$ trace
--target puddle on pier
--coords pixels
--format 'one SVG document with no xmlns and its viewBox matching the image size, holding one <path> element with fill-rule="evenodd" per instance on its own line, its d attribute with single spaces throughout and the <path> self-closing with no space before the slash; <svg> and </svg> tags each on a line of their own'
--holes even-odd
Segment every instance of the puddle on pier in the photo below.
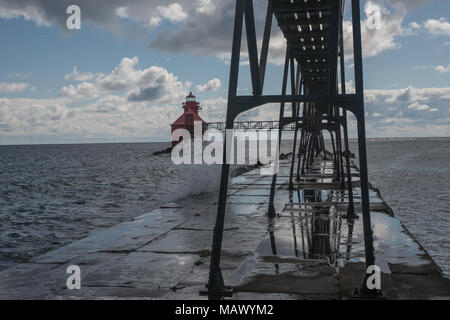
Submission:
<svg viewBox="0 0 450 320">
<path fill-rule="evenodd" d="M 284 200 L 285 206 L 280 215 L 268 225 L 268 235 L 260 244 L 256 250 L 255 255 L 257 262 L 254 266 L 253 273 L 262 274 L 278 274 L 289 271 L 303 272 L 325 264 L 339 270 L 348 262 L 365 262 L 364 239 L 361 214 L 359 219 L 348 220 L 342 216 L 346 212 L 336 211 L 336 205 L 348 203 L 348 194 L 346 190 L 305 189 L 293 191 L 279 190 L 276 201 Z M 384 273 L 392 273 L 388 264 L 402 264 L 413 266 L 426 264 L 430 261 L 423 258 L 425 253 L 420 247 L 406 232 L 398 220 L 383 212 L 379 212 L 372 209 L 372 219 L 375 253 L 377 259 L 376 263 Z M 370 190 L 369 194 L 371 203 L 384 203 L 377 190 Z M 353 189 L 355 202 L 360 202 L 360 188 Z M 346 208 L 346 204 L 341 207 Z"/>
<path fill-rule="evenodd" d="M 298 259 L 297 263 L 301 260 L 310 260 L 310 262 L 326 263 L 332 265 L 336 265 L 340 246 L 340 232 L 342 220 L 339 214 L 332 208 L 320 208 L 316 207 L 314 212 L 291 213 L 290 218 L 285 211 L 282 216 L 273 221 L 273 224 L 268 226 L 269 236 L 261 242 L 256 251 L 256 255 L 262 257 L 267 261 L 267 256 L 278 256 L 282 260 L 288 257 Z M 280 272 L 276 262 L 275 271 Z M 294 260 L 287 260 L 291 262 Z"/>
<path fill-rule="evenodd" d="M 333 204 L 348 203 L 349 199 L 347 190 L 336 190 L 314 189 L 304 188 L 306 189 L 299 189 L 299 190 L 281 195 L 278 198 L 284 197 L 288 206 L 295 207 L 299 207 L 305 205 L 316 203 L 322 203 L 329 206 Z M 384 202 L 378 193 L 374 190 L 369 190 L 370 203 L 382 203 Z M 355 203 L 361 202 L 360 192 L 360 188 L 358 187 L 353 189 L 353 198 Z M 287 189 L 287 186 L 283 188 L 283 189 Z"/>
<path fill-rule="evenodd" d="M 240 276 L 257 275 L 276 275 L 285 274 L 303 277 L 312 277 L 317 273 L 340 270 L 349 262 L 365 262 L 364 236 L 361 213 L 359 219 L 349 221 L 345 218 L 349 197 L 347 190 L 327 186 L 336 184 L 333 174 L 334 170 L 331 162 L 319 165 L 313 165 L 303 177 L 302 186 L 297 185 L 298 189 L 290 192 L 287 183 L 282 183 L 278 188 L 275 198 L 278 216 L 270 222 L 267 228 L 267 235 L 259 244 L 253 256 L 245 260 L 238 273 Z M 374 240 L 376 263 L 384 273 L 391 273 L 389 264 L 415 266 L 428 264 L 429 260 L 423 258 L 425 253 L 420 247 L 406 232 L 398 220 L 386 214 L 386 205 L 377 189 L 369 189 Z M 268 197 L 267 189 L 258 188 L 263 184 L 270 184 L 271 179 L 266 177 L 258 179 L 254 176 L 255 185 L 243 187 L 235 195 L 243 198 Z M 353 195 L 357 210 L 360 211 L 361 195 L 361 188 L 354 184 Z M 280 176 L 287 179 L 289 166 L 280 167 Z M 358 172 L 352 169 L 352 177 L 357 179 Z"/>
<path fill-rule="evenodd" d="M 331 207 L 327 208 L 318 208 L 313 212 L 293 212 L 289 214 L 285 211 L 282 216 L 275 219 L 272 224 L 268 226 L 268 237 L 261 242 L 255 253 L 255 257 L 258 261 L 254 273 L 277 274 L 290 270 L 307 269 L 319 264 L 327 264 L 338 270 L 344 267 L 347 262 L 365 262 L 362 218 L 353 221 L 345 219 Z M 420 247 L 405 231 L 398 220 L 381 212 L 371 212 L 374 235 L 374 243 L 376 263 L 384 273 L 392 273 L 388 264 L 402 264 L 410 266 L 417 266 L 427 264 L 431 261 L 423 258 L 425 253 Z"/>
</svg>

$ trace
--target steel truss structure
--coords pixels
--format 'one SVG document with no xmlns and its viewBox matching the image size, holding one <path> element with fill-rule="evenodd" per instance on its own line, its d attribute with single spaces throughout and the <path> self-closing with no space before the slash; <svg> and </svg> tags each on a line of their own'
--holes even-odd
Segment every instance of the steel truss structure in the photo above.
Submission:
<svg viewBox="0 0 450 320">
<path fill-rule="evenodd" d="M 268 0 L 267 12 L 263 36 L 261 55 L 258 56 L 253 0 L 236 0 L 236 7 L 231 60 L 227 112 L 225 129 L 230 130 L 234 129 L 234 121 L 239 114 L 268 103 L 280 103 L 279 128 L 279 144 L 285 126 L 293 123 L 295 127 L 292 161 L 290 171 L 289 187 L 293 188 L 294 175 L 298 181 L 303 172 L 321 152 L 325 153 L 324 132 L 329 132 L 332 142 L 334 166 L 342 189 L 348 189 L 349 203 L 346 217 L 350 220 L 357 218 L 354 208 L 350 167 L 347 122 L 347 110 L 356 117 L 357 122 L 362 210 L 365 248 L 365 260 L 367 267 L 375 264 L 369 200 L 366 146 L 361 33 L 359 0 L 352 0 L 351 5 L 353 32 L 353 50 L 355 77 L 355 94 L 347 94 L 345 90 L 345 67 L 343 37 L 343 22 L 344 0 Z M 213 238 L 209 279 L 206 294 L 211 299 L 220 299 L 232 295 L 225 285 L 220 267 L 221 253 L 226 208 L 230 166 L 224 153 L 217 215 Z M 281 95 L 264 95 L 263 93 L 273 17 L 275 17 L 287 43 Z M 244 20 L 245 24 L 253 94 L 246 96 L 237 96 L 238 75 L 240 63 L 241 45 Z M 272 182 L 267 217 L 271 219 L 276 217 L 274 204 L 277 176 L 275 173 Z M 285 107 L 288 102 L 292 107 L 291 116 L 286 116 Z M 229 150 L 231 141 L 225 140 L 225 150 Z M 367 288 L 364 280 L 363 291 L 369 293 Z M 288 78 L 291 92 L 288 95 Z"/>
</svg>

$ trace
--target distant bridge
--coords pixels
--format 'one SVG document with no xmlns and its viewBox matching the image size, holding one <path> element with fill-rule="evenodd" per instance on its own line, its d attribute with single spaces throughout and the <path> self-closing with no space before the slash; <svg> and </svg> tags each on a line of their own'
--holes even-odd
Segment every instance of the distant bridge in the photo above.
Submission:
<svg viewBox="0 0 450 320">
<path fill-rule="evenodd" d="M 279 130 L 279 121 L 244 121 L 242 122 L 234 122 L 234 130 L 246 131 L 253 130 Z M 226 122 L 213 122 L 208 124 L 208 131 L 215 129 L 215 130 L 224 131 L 226 130 Z M 296 126 L 295 122 L 290 122 L 285 125 L 283 131 L 295 131 Z"/>
</svg>

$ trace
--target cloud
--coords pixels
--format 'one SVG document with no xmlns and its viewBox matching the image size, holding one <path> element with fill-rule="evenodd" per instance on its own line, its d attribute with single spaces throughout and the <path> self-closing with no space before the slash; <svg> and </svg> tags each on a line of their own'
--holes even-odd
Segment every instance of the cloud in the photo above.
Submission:
<svg viewBox="0 0 450 320">
<path fill-rule="evenodd" d="M 85 99 L 94 98 L 98 97 L 99 93 L 98 89 L 94 83 L 84 82 L 82 83 L 81 83 L 76 86 L 71 85 L 62 87 L 60 91 L 60 93 L 62 96 L 74 99 Z"/>
<path fill-rule="evenodd" d="M 446 73 L 450 72 L 450 65 L 445 66 L 441 65 L 439 65 L 435 67 L 435 70 L 441 73 Z"/>
<path fill-rule="evenodd" d="M 402 12 L 405 12 L 417 9 L 433 1 L 434 0 L 387 0 L 387 3 L 398 10 Z"/>
<path fill-rule="evenodd" d="M 215 9 L 215 5 L 213 1 L 211 0 L 196 0 L 196 11 L 200 13 L 207 14 L 208 14 L 214 11 Z"/>
<path fill-rule="evenodd" d="M 127 19 L 147 27 L 150 26 L 149 20 L 153 17 L 157 17 L 161 20 L 165 19 L 171 22 L 181 22 L 188 16 L 184 9 L 186 7 L 192 7 L 191 1 L 185 0 L 175 1 L 168 5 L 166 0 L 136 0 L 132 1 L 124 0 L 106 0 L 100 1 L 82 0 L 78 0 L 76 4 L 81 8 L 83 23 L 93 23 L 114 31 L 120 30 L 121 24 L 120 20 Z M 65 9 L 74 2 L 70 0 L 60 0 L 56 1 L 42 0 L 0 0 L 0 17 L 5 19 L 20 18 L 34 22 L 39 26 L 49 26 L 57 24 L 65 29 L 67 16 Z"/>
<path fill-rule="evenodd" d="M 94 78 L 93 73 L 88 73 L 80 74 L 75 67 L 73 73 L 66 75 L 66 79 L 92 79 L 92 81 L 85 81 L 75 86 L 74 85 L 64 86 L 60 91 L 61 95 L 75 100 L 96 98 L 116 92 L 124 93 L 124 97 L 133 102 L 152 101 L 174 102 L 183 98 L 188 90 L 190 85 L 188 82 L 184 83 L 178 80 L 176 76 L 162 67 L 152 66 L 146 69 L 138 69 L 139 60 L 138 57 L 124 57 L 116 68 L 110 73 L 106 75 L 102 74 L 97 74 Z"/>
<path fill-rule="evenodd" d="M 19 141 L 23 143 L 35 142 L 38 136 L 40 143 L 57 141 L 61 142 L 76 141 L 80 142 L 104 140 L 111 141 L 124 141 L 139 137 L 168 140 L 170 135 L 169 123 L 178 116 L 181 110 L 174 105 L 155 105 L 149 108 L 143 103 L 130 103 L 126 98 L 117 96 L 106 96 L 91 104 L 75 108 L 67 106 L 71 102 L 67 98 L 49 99 L 0 99 L 0 143 L 11 143 L 11 141 Z"/>
<path fill-rule="evenodd" d="M 416 101 L 407 107 L 409 109 L 411 109 L 419 111 L 423 111 L 434 112 L 439 110 L 436 108 L 430 108 L 428 105 L 424 104 L 420 104 L 420 103 Z"/>
<path fill-rule="evenodd" d="M 127 32 L 127 21 L 137 24 L 143 28 L 153 29 L 154 35 L 149 43 L 150 48 L 164 51 L 190 53 L 198 55 L 218 57 L 227 63 L 230 57 L 232 36 L 234 23 L 235 5 L 235 0 L 176 0 L 168 2 L 167 0 L 136 0 L 131 2 L 126 0 L 95 1 L 87 0 L 80 0 L 76 3 L 81 7 L 83 22 L 94 23 L 118 33 Z M 415 0 L 409 1 L 389 0 L 389 4 L 400 12 L 392 13 L 384 6 L 382 1 L 368 1 L 366 5 L 373 3 L 380 4 L 382 11 L 382 30 L 368 30 L 363 20 L 363 39 L 365 57 L 373 57 L 385 51 L 400 48 L 397 38 L 414 32 L 417 26 L 413 23 L 406 28 L 402 26 L 405 10 L 409 4 L 418 7 L 428 1 Z M 43 25 L 58 23 L 64 29 L 67 17 L 65 10 L 71 2 L 67 0 L 54 1 L 40 0 L 0 0 L 0 7 L 6 12 L 34 12 L 34 15 L 28 14 L 29 18 L 38 24 Z M 276 65 L 283 65 L 286 42 L 274 20 L 270 49 L 269 62 Z M 261 46 L 267 2 L 263 1 L 254 1 L 258 42 Z M 344 24 L 346 33 L 345 42 L 347 54 L 347 58 L 351 58 L 352 41 L 349 32 L 352 24 L 347 20 Z M 164 21 L 180 24 L 175 28 L 162 28 Z M 243 40 L 243 59 L 246 55 L 246 44 Z"/>
<path fill-rule="evenodd" d="M 78 81 L 76 82 L 88 81 L 93 79 L 96 77 L 100 77 L 104 75 L 100 73 L 99 73 L 95 75 L 95 74 L 89 72 L 81 73 L 78 70 L 77 66 L 74 66 L 72 72 L 66 75 L 65 75 L 64 79 L 67 80 Z"/>
<path fill-rule="evenodd" d="M 12 73 L 8 75 L 8 77 L 13 78 L 26 79 L 31 77 L 32 75 L 32 74 L 28 72 L 27 73 L 23 73 L 15 72 L 17 73 Z"/>
<path fill-rule="evenodd" d="M 450 35 L 450 22 L 448 22 L 446 18 L 441 17 L 439 20 L 433 19 L 429 19 L 424 22 L 424 28 L 430 33 L 434 35 Z"/>
<path fill-rule="evenodd" d="M 407 88 L 391 90 L 365 90 L 365 109 L 368 114 L 367 119 L 367 130 L 369 136 L 378 137 L 413 136 L 450 136 L 450 110 L 448 106 L 450 102 L 450 87 L 444 88 L 416 88 L 411 86 Z"/>
<path fill-rule="evenodd" d="M 28 83 L 18 82 L 8 83 L 4 82 L 0 82 L 0 93 L 21 93 L 25 91 L 29 86 L 29 84 Z"/>
<path fill-rule="evenodd" d="M 215 78 L 211 80 L 206 84 L 202 85 L 197 85 L 196 88 L 198 91 L 203 92 L 212 92 L 216 91 L 220 88 L 222 84 L 220 79 L 216 78 Z"/>
<path fill-rule="evenodd" d="M 209 13 L 196 11 L 190 13 L 189 17 L 179 30 L 162 30 L 155 39 L 151 41 L 150 46 L 157 49 L 175 52 L 191 52 L 197 54 L 208 54 L 222 57 L 229 54 L 233 28 L 235 1 L 223 0 L 220 1 L 214 1 L 214 10 L 207 12 Z"/>
<path fill-rule="evenodd" d="M 75 107 L 71 106 L 73 99 L 66 97 L 51 99 L 0 98 L 0 143 L 9 143 L 14 139 L 23 143 L 35 141 L 31 138 L 40 137 L 41 142 L 59 142 L 76 141 L 80 142 L 97 141 L 136 141 L 146 139 L 168 140 L 170 136 L 170 125 L 182 112 L 179 100 L 171 102 L 155 101 L 131 101 L 126 94 L 110 94 L 101 95 L 97 100 Z M 407 88 L 387 90 L 365 90 L 365 104 L 367 115 L 367 131 L 369 137 L 422 136 L 450 136 L 450 88 L 416 88 L 411 86 Z M 202 101 L 203 110 L 201 116 L 207 121 L 224 121 L 225 117 L 227 101 L 223 96 Z M 279 117 L 279 105 L 268 105 L 252 110 L 241 115 L 239 120 L 273 120 Z M 352 83 L 348 83 L 348 88 L 351 92 Z"/>
<path fill-rule="evenodd" d="M 364 9 L 366 13 L 371 6 L 378 6 L 381 11 L 380 21 L 379 22 L 380 28 L 368 28 L 368 19 L 362 21 L 361 26 L 361 32 L 363 47 L 363 54 L 364 58 L 376 56 L 386 51 L 401 48 L 400 44 L 397 40 L 398 37 L 407 35 L 411 33 L 411 30 L 405 29 L 402 25 L 404 19 L 403 15 L 390 12 L 381 2 L 367 1 Z M 345 56 L 347 60 L 353 58 L 353 39 L 352 35 L 353 29 L 351 21 L 344 21 L 343 25 Z M 413 25 L 411 29 L 414 29 L 414 23 Z"/>
<path fill-rule="evenodd" d="M 37 6 L 31 1 L 25 1 L 25 3 L 17 3 L 15 4 L 11 1 L 0 1 L 0 19 L 7 19 L 22 18 L 27 21 L 31 21 L 35 22 L 39 26 L 50 26 L 51 22 L 46 15 L 46 12 L 41 7 Z"/>
<path fill-rule="evenodd" d="M 412 69 L 419 70 L 432 70 L 436 71 L 440 73 L 446 73 L 450 72 L 450 65 L 445 66 L 443 65 L 439 65 L 435 66 L 417 66 Z"/>
<path fill-rule="evenodd" d="M 151 16 L 148 24 L 151 28 L 159 26 L 164 19 L 173 22 L 183 22 L 187 18 L 187 14 L 184 11 L 182 6 L 177 3 L 175 3 L 166 7 L 164 6 L 158 6 L 156 9 L 156 15 Z"/>
<path fill-rule="evenodd" d="M 450 96 L 450 87 L 444 88 L 416 88 L 410 85 L 408 88 L 384 90 L 372 89 L 365 90 L 365 105 L 368 136 L 375 137 L 423 136 L 450 136 Z M 206 100 L 202 103 L 206 121 L 224 121 L 227 102 L 225 98 L 220 97 L 215 99 Z M 266 105 L 240 115 L 238 120 L 273 120 L 279 117 L 279 105 Z M 350 81 L 346 83 L 347 92 L 354 92 L 353 83 Z"/>
</svg>

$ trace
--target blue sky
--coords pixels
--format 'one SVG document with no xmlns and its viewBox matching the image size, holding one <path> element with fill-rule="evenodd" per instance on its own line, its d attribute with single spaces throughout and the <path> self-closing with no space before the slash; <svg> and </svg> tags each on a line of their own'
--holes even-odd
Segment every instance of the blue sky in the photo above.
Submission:
<svg viewBox="0 0 450 320">
<path fill-rule="evenodd" d="M 137 0 L 81 1 L 49 0 L 0 0 L 0 37 L 2 44 L 0 55 L 0 144 L 104 142 L 167 141 L 170 137 L 169 125 L 181 114 L 181 103 L 188 92 L 193 91 L 204 106 L 202 114 L 206 120 L 221 121 L 225 114 L 234 5 L 234 0 Z M 360 2 L 363 11 L 370 5 L 376 5 L 382 10 L 380 30 L 368 30 L 365 24 L 366 14 L 362 13 L 363 25 L 364 67 L 368 137 L 450 136 L 450 2 L 443 0 L 378 0 Z M 265 93 L 279 93 L 284 49 L 284 42 L 275 25 Z M 66 27 L 66 8 L 71 4 L 77 4 L 81 9 L 81 30 L 68 31 Z M 249 112 L 243 116 L 250 119 L 277 119 L 277 108 L 272 105 Z M 266 1 L 255 1 L 257 26 L 262 30 Z M 241 94 L 249 93 L 248 67 L 243 65 L 239 86 Z M 346 67 L 348 83 L 347 88 L 351 91 L 353 70 L 351 56 L 347 55 Z M 346 34 L 346 51 L 351 52 L 350 23 L 347 11 L 344 27 Z"/>
</svg>

